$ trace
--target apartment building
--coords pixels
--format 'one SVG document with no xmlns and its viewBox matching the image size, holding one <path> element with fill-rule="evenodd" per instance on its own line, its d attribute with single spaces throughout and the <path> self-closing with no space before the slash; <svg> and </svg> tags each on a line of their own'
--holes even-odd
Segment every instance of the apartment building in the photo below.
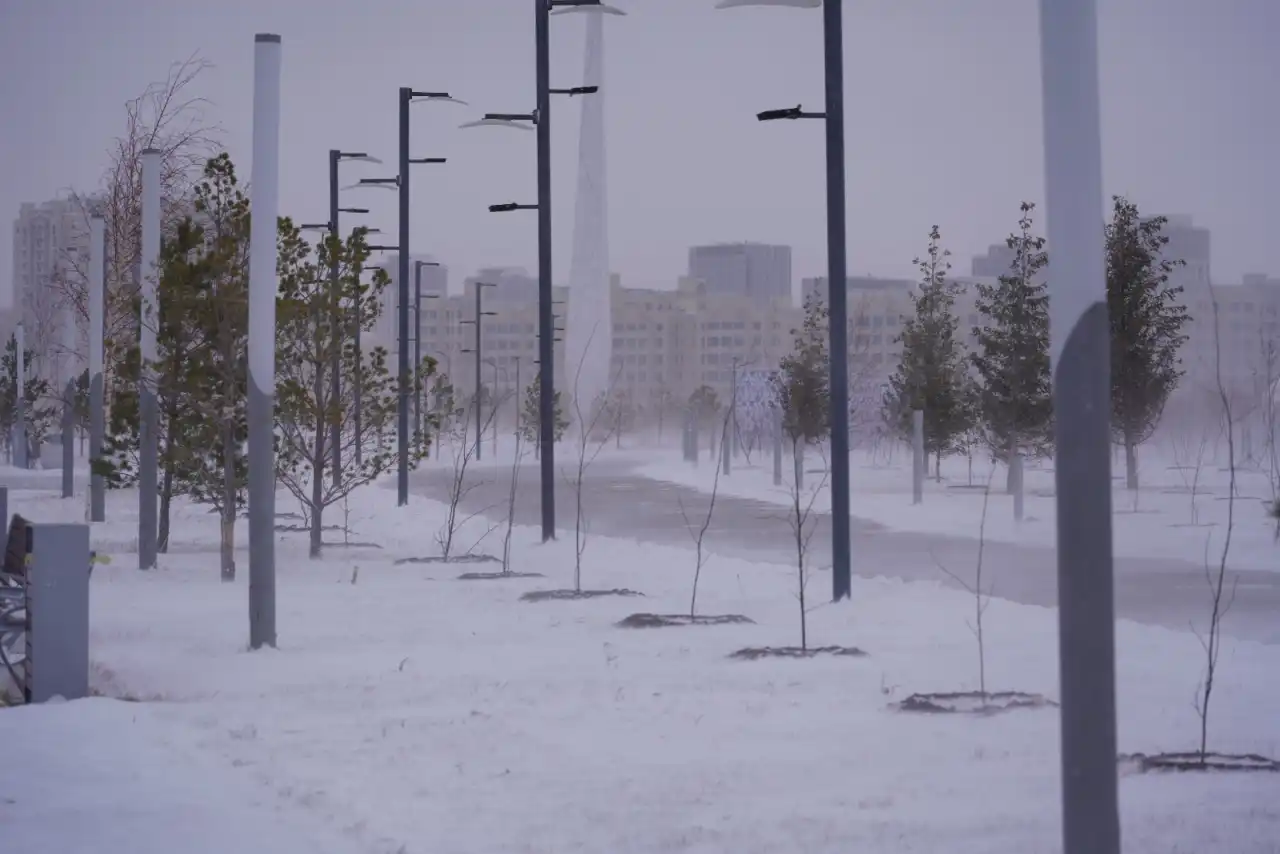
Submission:
<svg viewBox="0 0 1280 854">
<path fill-rule="evenodd" d="M 440 264 L 431 255 L 411 256 L 409 267 L 410 345 L 412 350 L 414 319 L 412 313 L 416 305 L 415 294 L 420 285 L 422 297 L 419 326 L 426 326 L 437 317 L 436 302 L 448 292 L 448 267 Z M 375 326 L 363 339 L 371 346 L 382 346 L 387 350 L 393 365 L 398 355 L 399 260 L 398 253 L 392 253 L 376 265 L 387 272 L 390 282 L 381 295 L 379 316 Z M 432 336 L 424 334 L 422 347 L 425 355 Z"/>
<path fill-rule="evenodd" d="M 636 405 L 647 408 L 664 406 L 683 395 L 686 345 L 692 333 L 684 320 L 679 291 L 623 287 L 615 275 L 611 284 L 612 346 L 611 382 Z"/>
<path fill-rule="evenodd" d="M 792 332 L 803 323 L 803 308 L 786 293 L 768 299 L 748 287 L 718 287 L 704 277 L 683 276 L 674 289 L 626 288 L 615 274 L 612 278 L 612 384 L 637 406 L 648 410 L 681 402 L 703 384 L 712 387 L 723 400 L 731 394 L 735 374 L 773 371 L 793 347 Z M 1185 217 L 1170 217 L 1168 254 L 1186 260 L 1174 273 L 1171 284 L 1185 288 L 1183 297 L 1193 317 L 1182 357 L 1187 374 L 1179 393 L 1203 406 L 1205 389 L 1212 388 L 1219 342 L 1225 380 L 1239 397 L 1257 396 L 1257 385 L 1280 374 L 1280 280 L 1252 275 L 1239 285 L 1209 286 L 1210 235 Z M 538 323 L 535 279 L 522 270 L 490 269 L 468 279 L 462 293 L 424 301 L 420 328 L 424 352 L 436 356 L 464 395 L 475 389 L 474 349 L 474 318 L 477 281 L 497 285 L 483 288 L 482 308 L 495 314 L 483 318 L 482 383 L 502 390 L 514 390 L 517 364 L 523 387 L 534 377 Z M 919 284 L 911 279 L 852 275 L 847 281 L 850 376 L 856 407 L 875 415 L 884 387 L 900 360 L 902 320 L 913 312 L 912 296 Z M 977 309 L 977 286 L 1006 273 L 1013 257 L 1005 245 L 996 245 L 972 261 L 971 275 L 953 277 L 957 290 L 955 310 L 965 346 L 973 346 L 973 330 L 984 322 Z M 564 343 L 556 341 L 557 387 L 571 394 L 574 368 L 564 363 Z M 816 277 L 801 280 L 801 298 L 827 299 L 827 279 Z M 568 289 L 555 288 L 555 311 L 561 339 L 567 313 Z M 1213 305 L 1218 305 L 1218 335 L 1214 336 Z"/>
<path fill-rule="evenodd" d="M 58 388 L 84 367 L 76 316 L 66 303 L 58 283 L 76 275 L 75 270 L 84 269 L 88 259 L 88 234 L 83 212 L 78 202 L 72 199 L 57 199 L 40 203 L 22 203 L 13 225 L 13 257 L 10 335 L 18 322 L 23 323 L 27 347 L 33 352 L 32 370 Z"/>
<path fill-rule="evenodd" d="M 744 242 L 694 246 L 688 252 L 688 278 L 704 282 L 707 294 L 743 297 L 765 306 L 777 300 L 792 300 L 792 251 L 790 246 Z"/>
</svg>

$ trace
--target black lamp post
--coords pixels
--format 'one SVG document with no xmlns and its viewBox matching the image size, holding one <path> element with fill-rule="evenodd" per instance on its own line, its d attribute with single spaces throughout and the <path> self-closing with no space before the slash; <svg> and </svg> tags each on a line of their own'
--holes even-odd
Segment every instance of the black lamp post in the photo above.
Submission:
<svg viewBox="0 0 1280 854">
<path fill-rule="evenodd" d="M 370 211 L 364 208 L 341 208 L 339 200 L 339 164 L 344 161 L 351 161 L 381 164 L 382 160 L 362 152 L 349 152 L 338 149 L 329 149 L 329 218 L 325 224 L 301 226 L 305 230 L 327 230 L 333 241 L 341 241 L 339 216 L 342 212 L 366 214 Z M 340 426 L 335 424 L 330 431 L 331 478 L 335 487 L 341 483 Z M 331 397 L 336 401 L 340 394 L 340 355 L 335 348 L 331 369 Z M 337 293 L 339 269 L 336 252 L 330 259 L 330 280 L 333 293 Z M 331 318 L 336 330 L 338 317 Z M 323 379 L 318 377 L 317 382 L 322 389 Z"/>
<path fill-rule="evenodd" d="M 482 363 L 483 359 L 482 336 L 483 316 L 496 316 L 496 312 L 483 310 L 482 295 L 485 287 L 494 287 L 495 283 L 477 282 L 475 284 L 475 318 L 459 320 L 460 324 L 475 325 L 475 348 L 463 348 L 461 352 L 475 354 L 475 422 L 476 430 L 475 459 L 480 461 L 482 453 L 483 425 L 482 412 L 483 400 Z"/>
<path fill-rule="evenodd" d="M 491 427 L 492 452 L 496 461 L 498 454 L 498 435 L 500 408 L 500 403 L 505 397 L 505 387 L 503 396 L 499 396 L 497 391 L 500 372 L 505 384 L 510 385 L 510 374 L 492 357 L 486 357 L 483 362 L 493 369 L 493 386 L 494 391 L 493 402 L 493 415 Z"/>
<path fill-rule="evenodd" d="M 824 34 L 825 112 L 806 112 L 801 107 L 761 112 L 757 116 L 760 121 L 805 119 L 824 119 L 826 124 L 827 211 L 830 412 L 831 418 L 831 476 L 833 601 L 851 596 L 851 570 L 848 373 L 845 176 L 842 0 L 721 0 L 716 8 L 766 6 L 823 9 Z"/>
<path fill-rule="evenodd" d="M 421 303 L 424 298 L 421 285 L 421 276 L 423 267 L 439 267 L 440 263 L 431 261 L 415 261 L 414 314 L 413 359 L 415 372 L 419 369 L 422 363 L 421 337 L 422 333 Z M 415 432 L 420 435 L 423 430 L 423 423 L 421 413 L 421 385 L 415 381 L 414 386 L 414 399 L 413 406 L 414 414 Z M 429 299 L 439 298 L 441 294 L 434 293 L 424 296 Z"/>
<path fill-rule="evenodd" d="M 602 12 L 615 12 L 599 0 L 535 0 L 535 48 L 536 105 L 532 113 L 488 113 L 480 120 L 462 126 L 506 126 L 537 131 L 537 168 L 538 202 L 532 205 L 511 203 L 491 206 L 490 211 L 496 213 L 523 210 L 538 210 L 539 360 L 541 375 L 539 409 L 541 457 L 541 516 L 543 542 L 555 537 L 554 398 L 554 366 L 552 302 L 552 273 L 551 122 L 550 95 L 555 94 L 574 96 L 598 93 L 598 86 L 553 89 L 550 84 L 550 15 L 555 9 L 568 10 L 596 7 Z"/>
<path fill-rule="evenodd" d="M 399 169 L 395 178 L 365 179 L 357 186 L 386 186 L 398 189 L 399 213 L 398 278 L 398 410 L 397 414 L 398 454 L 397 484 L 398 504 L 404 507 L 408 502 L 409 406 L 409 361 L 408 338 L 409 323 L 410 187 L 410 165 L 446 163 L 446 158 L 438 157 L 414 158 L 410 156 L 410 105 L 416 102 L 447 102 L 466 104 L 445 92 L 416 91 L 410 87 L 400 87 L 398 93 Z M 360 398 L 357 392 L 357 435 L 360 430 Z"/>
</svg>

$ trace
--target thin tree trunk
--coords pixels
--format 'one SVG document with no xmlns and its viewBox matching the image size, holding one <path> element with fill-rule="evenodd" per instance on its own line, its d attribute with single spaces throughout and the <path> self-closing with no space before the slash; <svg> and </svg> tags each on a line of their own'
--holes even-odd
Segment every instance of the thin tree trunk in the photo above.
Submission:
<svg viewBox="0 0 1280 854">
<path fill-rule="evenodd" d="M 1006 450 L 1006 492 L 1011 495 L 1015 492 L 1016 486 L 1016 476 L 1014 458 L 1017 453 L 1018 446 L 1016 439 L 1011 439 Z"/>
<path fill-rule="evenodd" d="M 803 470 L 803 447 L 797 440 L 792 439 L 793 460 L 795 465 L 796 481 L 792 493 L 793 506 L 792 506 L 795 543 L 797 551 L 797 568 L 798 594 L 801 640 L 801 651 L 807 651 L 807 613 L 805 595 L 805 549 L 804 526 L 805 516 L 801 508 L 801 474 Z"/>
<path fill-rule="evenodd" d="M 1124 437 L 1124 448 L 1126 472 L 1126 485 L 1128 490 L 1135 491 L 1139 489 L 1139 483 L 1138 462 L 1136 452 L 1136 444 L 1132 436 L 1126 433 Z"/>
<path fill-rule="evenodd" d="M 322 517 L 324 454 L 325 449 L 323 441 L 317 440 L 316 444 L 317 458 L 312 460 L 312 491 L 310 503 L 310 544 L 309 557 L 315 559 L 321 557 L 322 545 Z"/>
<path fill-rule="evenodd" d="M 236 576 L 236 568 L 234 555 L 235 539 L 235 526 L 237 514 L 237 492 L 235 478 L 236 444 L 232 426 L 228 421 L 222 428 L 223 460 L 222 505 L 221 512 L 221 580 L 225 582 L 233 582 Z"/>
<path fill-rule="evenodd" d="M 171 509 L 174 479 L 174 474 L 172 463 L 165 465 L 160 499 L 157 544 L 157 549 L 159 553 L 167 554 L 169 549 Z"/>
</svg>

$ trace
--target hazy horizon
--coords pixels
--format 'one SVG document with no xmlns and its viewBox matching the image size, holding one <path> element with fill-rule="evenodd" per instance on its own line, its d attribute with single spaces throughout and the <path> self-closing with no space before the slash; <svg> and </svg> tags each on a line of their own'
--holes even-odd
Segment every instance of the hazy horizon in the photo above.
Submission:
<svg viewBox="0 0 1280 854">
<path fill-rule="evenodd" d="M 0 206 L 10 224 L 21 204 L 97 188 L 112 138 L 123 130 L 124 103 L 164 76 L 172 62 L 197 54 L 214 63 L 193 93 L 209 98 L 209 118 L 224 128 L 226 147 L 248 177 L 253 33 L 279 32 L 284 44 L 281 211 L 300 220 L 323 220 L 327 203 L 326 151 L 335 146 L 394 158 L 396 87 L 446 89 L 471 104 L 415 107 L 413 156 L 448 156 L 448 165 L 415 168 L 411 252 L 441 258 L 455 283 L 482 266 L 537 267 L 534 215 L 490 215 L 488 204 L 534 199 L 534 135 L 457 126 L 487 110 L 526 111 L 533 102 L 532 8 L 520 0 L 437 0 L 424 9 L 378 0 L 362 3 L 227 0 L 219 5 L 135 0 L 106 4 L 77 0 L 17 1 L 0 10 L 0 62 L 11 85 L 0 96 L 5 116 Z M 793 246 L 793 280 L 826 274 L 821 122 L 757 123 L 757 110 L 794 105 L 821 108 L 821 16 L 782 8 L 714 11 L 714 0 L 616 0 L 630 15 L 607 21 L 605 94 L 609 167 L 611 267 L 627 286 L 673 287 L 693 244 L 756 240 Z M 924 0 L 903 4 L 846 3 L 849 274 L 910 277 L 931 225 L 938 223 L 957 272 L 1014 228 L 1019 201 L 1043 199 L 1037 6 L 1021 0 Z M 1266 35 L 1280 30 L 1280 8 L 1265 0 L 1114 0 L 1100 4 L 1106 192 L 1128 194 L 1145 213 L 1186 214 L 1213 232 L 1213 279 L 1227 284 L 1250 272 L 1280 274 L 1267 204 L 1280 194 L 1280 176 L 1269 155 L 1278 109 L 1264 96 L 1280 68 Z M 554 100 L 555 279 L 568 281 L 578 118 L 576 101 Z M 583 20 L 570 14 L 553 21 L 553 86 L 578 85 L 582 72 Z M 395 207 L 392 194 L 371 192 L 343 198 L 375 211 L 360 221 L 394 235 Z M 0 244 L 5 293 L 13 269 L 10 226 Z M 343 179 L 390 174 L 389 167 L 349 166 Z"/>
</svg>

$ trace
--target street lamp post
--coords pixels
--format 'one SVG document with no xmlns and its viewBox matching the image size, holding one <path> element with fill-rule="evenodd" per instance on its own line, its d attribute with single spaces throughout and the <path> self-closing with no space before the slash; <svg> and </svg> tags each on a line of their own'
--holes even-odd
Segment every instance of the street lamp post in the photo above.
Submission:
<svg viewBox="0 0 1280 854">
<path fill-rule="evenodd" d="M 418 370 L 422 363 L 421 337 L 422 333 L 421 304 L 424 297 L 421 285 L 421 274 L 424 267 L 432 266 L 437 267 L 441 265 L 437 262 L 427 261 L 415 261 L 414 321 L 414 344 L 413 351 L 414 371 Z M 414 400 L 413 404 L 414 414 L 415 432 L 420 435 L 423 430 L 423 424 L 421 410 L 421 384 L 415 381 L 414 386 Z M 431 299 L 440 298 L 440 293 L 427 294 L 426 298 Z"/>
<path fill-rule="evenodd" d="M 554 325 L 557 320 L 563 319 L 563 315 L 553 313 L 552 318 L 553 327 L 552 328 L 553 335 L 552 340 L 552 344 L 561 343 L 564 339 L 554 336 L 564 332 L 566 328 Z M 541 401 L 541 391 L 543 380 L 540 359 L 534 359 L 533 364 L 539 367 L 535 377 L 539 385 L 539 397 Z M 538 436 L 538 440 L 535 446 L 535 454 L 540 460 L 540 455 L 542 451 L 542 435 L 539 430 Z M 564 301 L 559 301 L 553 300 L 553 306 L 562 305 Z M 541 333 L 536 333 L 535 337 L 541 340 Z M 554 433 L 552 437 L 554 441 Z"/>
<path fill-rule="evenodd" d="M 557 94 L 573 96 L 593 94 L 599 91 L 597 86 L 584 86 L 554 90 L 550 85 L 550 14 L 555 10 L 574 10 L 616 12 L 598 0 L 535 0 L 535 55 L 536 101 L 535 110 L 529 114 L 492 113 L 462 127 L 489 126 L 505 126 L 537 131 L 537 203 L 533 205 L 510 204 L 490 206 L 490 212 L 538 210 L 539 357 L 540 375 L 539 423 L 542 538 L 545 542 L 555 537 L 554 398 L 554 365 L 552 301 L 553 294 L 552 275 L 551 116 L 550 95 Z"/>
<path fill-rule="evenodd" d="M 408 503 L 409 371 L 408 331 L 409 327 L 410 209 L 410 166 L 422 164 L 444 164 L 448 159 L 441 157 L 414 158 L 410 156 L 411 133 L 410 124 L 410 106 L 415 102 L 427 101 L 466 104 L 445 92 L 416 91 L 410 87 L 400 87 L 398 91 L 398 170 L 395 178 L 363 179 L 356 186 L 360 187 L 375 186 L 390 187 L 398 190 L 399 226 L 397 283 L 398 303 L 397 319 L 398 333 L 398 406 L 397 415 L 398 455 L 397 481 L 398 503 L 401 507 Z M 360 393 L 356 393 L 356 432 L 360 435 Z"/>
<path fill-rule="evenodd" d="M 482 338 L 482 319 L 486 316 L 496 316 L 496 312 L 483 310 L 482 295 L 484 287 L 494 287 L 495 283 L 475 282 L 475 318 L 471 320 L 460 320 L 459 324 L 473 324 L 475 328 L 475 348 L 462 348 L 461 353 L 475 353 L 475 419 L 476 433 L 475 456 L 477 461 L 481 459 L 483 432 L 482 409 Z"/>
<path fill-rule="evenodd" d="M 493 369 L 493 383 L 492 387 L 494 390 L 493 415 L 491 427 L 492 450 L 495 461 L 498 454 L 498 437 L 499 427 L 498 423 L 500 408 L 499 402 L 502 398 L 498 396 L 497 391 L 500 372 L 505 383 L 509 385 L 510 377 L 505 368 L 501 367 L 493 357 L 483 359 L 485 363 Z M 504 387 L 504 396 L 506 390 Z"/>
<path fill-rule="evenodd" d="M 106 223 L 104 217 L 95 215 L 90 223 L 90 257 L 88 307 L 89 385 L 89 452 L 91 461 L 101 457 L 105 431 L 104 346 L 106 235 Z M 90 483 L 90 522 L 105 522 L 105 480 L 102 474 L 91 470 Z"/>
<path fill-rule="evenodd" d="M 276 299 L 278 291 L 276 225 L 279 203 L 279 138 L 282 47 L 279 35 L 259 33 L 255 38 L 251 205 L 258 215 L 251 220 L 249 287 L 248 373 L 249 535 L 249 616 L 251 649 L 276 645 L 275 550 L 275 416 Z"/>
<path fill-rule="evenodd" d="M 847 315 L 846 234 L 842 0 L 721 0 L 716 8 L 764 6 L 823 9 L 825 102 L 825 112 L 806 112 L 799 106 L 790 109 L 766 111 L 758 114 L 759 121 L 805 119 L 825 119 L 826 141 L 829 345 L 831 428 L 831 476 L 833 601 L 851 596 L 850 480 L 849 463 L 849 413 Z"/>
<path fill-rule="evenodd" d="M 1101 219 L 1104 210 L 1096 0 L 1040 0 L 1043 129 L 1048 241 L 1054 250 L 1054 273 L 1050 282 L 1050 326 L 1055 422 L 1055 477 L 1057 496 L 1062 805 L 1065 854 L 1117 854 L 1120 850 L 1116 756 L 1114 601 L 1110 464 L 1110 368 L 1104 237 Z"/>
<path fill-rule="evenodd" d="M 161 151 L 149 148 L 142 152 L 142 204 L 141 264 L 139 273 L 140 305 L 139 337 L 140 369 L 139 400 L 140 404 L 139 495 L 139 567 L 145 570 L 156 568 L 158 544 L 158 471 L 159 464 L 158 419 L 154 366 L 157 359 L 157 332 L 160 316 L 157 296 L 160 267 L 162 214 L 161 207 Z"/>
<path fill-rule="evenodd" d="M 302 230 L 324 230 L 328 232 L 336 250 L 341 240 L 339 224 L 340 212 L 369 213 L 365 208 L 341 208 L 339 200 L 339 164 L 343 161 L 356 161 L 380 165 L 382 161 L 363 152 L 349 152 L 330 148 L 328 177 L 329 185 L 329 217 L 326 223 L 319 225 L 303 225 Z M 331 477 L 335 487 L 341 484 L 341 470 L 340 425 L 335 423 L 330 430 Z M 331 367 L 330 394 L 336 405 L 341 392 L 340 361 L 340 351 L 336 346 Z M 329 273 L 332 292 L 335 296 L 338 289 L 339 268 L 337 251 L 331 252 Z M 338 329 L 337 307 L 332 321 L 334 328 Z M 323 380 L 319 377 L 318 382 L 322 384 Z"/>
</svg>

